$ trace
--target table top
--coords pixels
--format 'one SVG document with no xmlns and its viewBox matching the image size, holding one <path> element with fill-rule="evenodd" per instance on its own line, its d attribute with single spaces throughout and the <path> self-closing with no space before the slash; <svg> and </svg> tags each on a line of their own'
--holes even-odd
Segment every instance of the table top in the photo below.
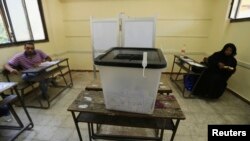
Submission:
<svg viewBox="0 0 250 141">
<path fill-rule="evenodd" d="M 206 67 L 204 65 L 187 56 L 179 55 L 174 55 L 175 57 L 179 59 L 183 62 L 184 62 L 189 65 L 199 67 Z"/>
<path fill-rule="evenodd" d="M 59 59 L 46 62 L 41 63 L 40 66 L 32 68 L 22 71 L 22 73 L 38 73 L 54 66 L 64 61 L 68 60 L 68 58 L 63 58 L 65 59 Z"/>
<path fill-rule="evenodd" d="M 17 85 L 17 82 L 0 82 L 0 93 L 4 92 L 4 91 L 9 89 Z"/>
<path fill-rule="evenodd" d="M 68 108 L 68 111 L 77 112 L 90 113 L 94 113 L 103 115 L 118 116 L 136 117 L 157 118 L 164 118 L 179 119 L 184 120 L 185 116 L 178 103 L 176 99 L 173 95 L 162 95 L 158 94 L 153 114 L 142 114 L 126 112 L 110 110 L 107 110 L 105 107 L 103 93 L 102 91 L 82 91 L 78 96 Z"/>
</svg>

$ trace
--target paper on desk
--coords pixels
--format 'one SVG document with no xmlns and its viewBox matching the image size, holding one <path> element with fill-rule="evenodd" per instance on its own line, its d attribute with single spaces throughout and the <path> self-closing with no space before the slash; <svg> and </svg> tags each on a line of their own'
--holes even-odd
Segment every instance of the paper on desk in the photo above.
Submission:
<svg viewBox="0 0 250 141">
<path fill-rule="evenodd" d="M 187 58 L 182 59 L 185 60 L 187 62 L 193 62 L 194 60 Z"/>
<path fill-rule="evenodd" d="M 194 66 L 201 67 L 205 67 L 203 65 L 195 62 L 189 62 L 189 64 Z"/>
<path fill-rule="evenodd" d="M 4 89 L 13 85 L 13 83 L 5 82 L 0 82 L 0 89 Z"/>
<path fill-rule="evenodd" d="M 0 89 L 4 89 L 4 88 L 8 87 L 8 84 L 6 83 L 0 83 Z"/>
<path fill-rule="evenodd" d="M 0 82 L 0 93 L 1 93 L 7 89 L 11 88 L 13 86 L 14 82 Z"/>
<path fill-rule="evenodd" d="M 56 60 L 58 61 L 49 61 L 43 62 L 38 66 L 41 67 L 45 67 L 53 65 L 58 63 L 60 61 Z"/>
</svg>

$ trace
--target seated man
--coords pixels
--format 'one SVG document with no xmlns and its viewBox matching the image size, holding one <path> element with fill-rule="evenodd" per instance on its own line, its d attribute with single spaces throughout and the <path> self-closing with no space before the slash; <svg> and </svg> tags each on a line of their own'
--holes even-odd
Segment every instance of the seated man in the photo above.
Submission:
<svg viewBox="0 0 250 141">
<path fill-rule="evenodd" d="M 216 52 L 212 55 L 207 58 L 204 59 L 204 61 L 207 66 L 207 68 L 202 75 L 199 80 L 194 90 L 193 89 L 193 94 L 196 95 L 203 97 L 212 98 L 218 98 L 222 95 L 225 90 L 227 85 L 227 81 L 230 77 L 236 70 L 237 61 L 234 57 L 236 54 L 236 49 L 235 45 L 231 43 L 227 43 L 223 48 L 221 51 Z"/>
<path fill-rule="evenodd" d="M 20 68 L 23 70 L 29 69 L 32 68 L 39 66 L 39 64 L 45 61 L 51 61 L 52 59 L 46 54 L 40 50 L 35 49 L 35 47 L 33 42 L 26 42 L 24 46 L 24 52 L 16 54 L 13 58 L 12 57 L 4 67 L 11 73 L 17 74 L 19 73 L 17 69 L 15 68 Z M 42 93 L 43 97 L 47 97 L 47 84 L 46 80 L 43 80 L 41 81 L 39 86 Z M 23 80 L 25 80 L 26 81 L 32 77 L 33 77 L 37 74 L 35 74 L 33 76 L 29 74 L 28 76 L 25 74 L 22 75 Z"/>
</svg>

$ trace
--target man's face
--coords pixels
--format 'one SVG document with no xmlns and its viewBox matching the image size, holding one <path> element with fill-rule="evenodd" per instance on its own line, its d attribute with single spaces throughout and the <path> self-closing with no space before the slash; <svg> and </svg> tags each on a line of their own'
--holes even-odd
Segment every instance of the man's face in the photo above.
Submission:
<svg viewBox="0 0 250 141">
<path fill-rule="evenodd" d="M 26 44 L 24 48 L 25 50 L 25 54 L 28 55 L 33 55 L 34 53 L 34 49 L 35 49 L 34 45 L 30 44 Z"/>
</svg>

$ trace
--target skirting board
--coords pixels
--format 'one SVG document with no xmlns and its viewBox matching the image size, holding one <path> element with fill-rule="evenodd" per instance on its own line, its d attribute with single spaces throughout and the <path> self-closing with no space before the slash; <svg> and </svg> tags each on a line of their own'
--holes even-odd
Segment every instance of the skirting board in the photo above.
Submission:
<svg viewBox="0 0 250 141">
<path fill-rule="evenodd" d="M 240 95 L 232 90 L 228 88 L 227 89 L 228 91 L 232 93 L 232 94 L 240 99 L 250 105 L 250 101 Z"/>
</svg>

